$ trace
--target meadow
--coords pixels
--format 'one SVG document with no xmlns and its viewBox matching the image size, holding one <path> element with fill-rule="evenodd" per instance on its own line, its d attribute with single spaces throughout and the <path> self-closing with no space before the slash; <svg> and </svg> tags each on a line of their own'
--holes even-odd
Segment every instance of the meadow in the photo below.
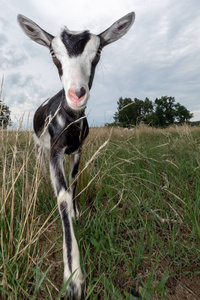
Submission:
<svg viewBox="0 0 200 300">
<path fill-rule="evenodd" d="M 113 299 L 171 299 L 200 299 L 200 146 L 200 127 L 176 126 L 165 129 L 157 129 L 141 125 L 131 130 L 104 127 L 100 128 L 91 128 L 89 136 L 84 144 L 77 188 L 77 198 L 80 214 L 78 222 L 74 224 L 81 254 L 81 264 L 85 279 L 85 299 L 98 299 L 102 300 Z M 31 130 L 21 130 L 20 125 L 17 131 L 0 131 L 0 248 L 0 299 L 18 300 L 25 299 L 60 299 L 63 291 L 62 229 L 55 198 L 48 173 L 44 175 L 43 168 L 36 159 Z M 68 171 L 69 161 L 66 157 L 65 166 Z"/>
</svg>

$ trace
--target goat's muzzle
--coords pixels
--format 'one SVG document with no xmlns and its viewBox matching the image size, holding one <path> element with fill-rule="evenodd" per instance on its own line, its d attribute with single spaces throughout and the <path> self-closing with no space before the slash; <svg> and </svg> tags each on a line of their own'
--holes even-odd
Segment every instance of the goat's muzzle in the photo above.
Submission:
<svg viewBox="0 0 200 300">
<path fill-rule="evenodd" d="M 70 89 L 68 90 L 67 97 L 69 101 L 69 103 L 68 103 L 71 108 L 77 110 L 83 109 L 85 107 L 87 100 L 87 92 L 85 88 L 84 87 L 80 87 L 82 88 Z"/>
</svg>

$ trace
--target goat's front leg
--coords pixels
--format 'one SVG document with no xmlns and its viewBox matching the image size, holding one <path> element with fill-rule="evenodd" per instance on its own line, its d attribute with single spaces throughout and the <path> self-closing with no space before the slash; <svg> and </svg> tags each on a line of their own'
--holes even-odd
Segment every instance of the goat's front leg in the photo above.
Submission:
<svg viewBox="0 0 200 300">
<path fill-rule="evenodd" d="M 72 219 L 73 218 L 78 219 L 79 217 L 79 212 L 76 205 L 75 194 L 77 182 L 77 178 L 76 178 L 78 173 L 80 161 L 81 149 L 80 147 L 79 150 L 71 155 L 70 168 L 69 184 L 71 193 L 72 193 L 73 205 Z"/>
<path fill-rule="evenodd" d="M 80 266 L 80 258 L 78 246 L 75 236 L 73 228 L 72 219 L 72 212 L 73 208 L 72 195 L 71 191 L 67 189 L 67 186 L 63 166 L 64 150 L 60 150 L 53 146 L 50 152 L 50 171 L 52 183 L 57 197 L 57 201 L 60 215 L 62 221 L 63 233 L 63 250 L 64 272 L 64 285 L 71 276 L 73 277 L 67 287 L 67 291 L 69 299 L 81 299 L 82 292 L 81 291 L 81 286 L 83 282 L 83 277 Z"/>
</svg>

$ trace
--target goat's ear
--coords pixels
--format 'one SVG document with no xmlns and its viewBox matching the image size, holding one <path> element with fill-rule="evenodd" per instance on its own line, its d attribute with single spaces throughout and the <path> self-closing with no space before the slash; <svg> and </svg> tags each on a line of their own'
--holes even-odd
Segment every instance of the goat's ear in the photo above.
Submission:
<svg viewBox="0 0 200 300">
<path fill-rule="evenodd" d="M 20 25 L 26 35 L 30 38 L 37 43 L 47 47 L 50 48 L 51 42 L 54 37 L 50 34 L 45 31 L 41 28 L 35 23 L 31 20 L 24 16 L 19 14 L 17 18 Z"/>
<path fill-rule="evenodd" d="M 127 33 L 130 28 L 134 22 L 135 18 L 135 14 L 136 13 L 132 12 L 123 17 L 117 21 L 111 26 L 106 30 L 100 34 L 99 35 L 100 39 L 101 37 L 101 43 L 103 47 L 117 40 Z"/>
</svg>

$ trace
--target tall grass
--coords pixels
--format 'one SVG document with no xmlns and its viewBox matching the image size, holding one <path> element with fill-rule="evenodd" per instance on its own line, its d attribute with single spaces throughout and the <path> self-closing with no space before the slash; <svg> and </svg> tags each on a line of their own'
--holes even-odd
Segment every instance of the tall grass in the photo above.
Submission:
<svg viewBox="0 0 200 300">
<path fill-rule="evenodd" d="M 200 136 L 198 127 L 178 126 L 163 130 L 142 125 L 132 130 L 101 128 L 92 128 L 84 145 L 77 190 L 80 215 L 78 223 L 74 225 L 81 253 L 82 267 L 86 281 L 85 287 L 86 299 L 134 299 L 139 290 L 143 299 L 172 299 L 176 282 L 185 276 L 190 280 L 199 276 L 200 255 L 199 251 L 200 229 L 199 209 L 200 195 L 200 162 L 199 157 Z M 62 259 L 62 229 L 53 192 L 48 174 L 43 176 L 42 168 L 36 159 L 31 131 L 21 131 L 20 124 L 17 131 L 1 131 L 0 136 L 0 200 L 1 210 L 0 221 L 1 239 L 0 268 L 0 299 L 60 299 L 60 291 L 62 287 L 63 266 Z M 200 291 L 189 287 L 194 298 L 200 298 Z M 70 162 L 66 157 L 66 171 Z"/>
</svg>

